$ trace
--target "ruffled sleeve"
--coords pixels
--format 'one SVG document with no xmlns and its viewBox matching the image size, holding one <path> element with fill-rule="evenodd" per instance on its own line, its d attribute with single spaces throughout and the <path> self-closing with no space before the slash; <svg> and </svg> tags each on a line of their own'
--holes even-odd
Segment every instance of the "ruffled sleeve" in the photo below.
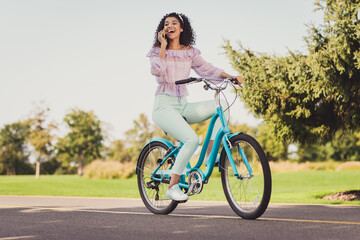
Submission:
<svg viewBox="0 0 360 240">
<path fill-rule="evenodd" d="M 195 53 L 192 59 L 192 69 L 200 76 L 204 78 L 213 79 L 221 79 L 221 73 L 225 71 L 224 70 L 216 67 L 212 65 L 213 64 L 207 62 L 201 57 L 200 52 L 198 49 L 197 51 L 193 52 Z"/>
<path fill-rule="evenodd" d="M 151 68 L 151 74 L 158 77 L 163 76 L 165 75 L 167 67 L 166 61 L 158 56 L 160 51 L 160 48 L 155 48 L 154 46 L 146 56 L 150 58 Z"/>
</svg>

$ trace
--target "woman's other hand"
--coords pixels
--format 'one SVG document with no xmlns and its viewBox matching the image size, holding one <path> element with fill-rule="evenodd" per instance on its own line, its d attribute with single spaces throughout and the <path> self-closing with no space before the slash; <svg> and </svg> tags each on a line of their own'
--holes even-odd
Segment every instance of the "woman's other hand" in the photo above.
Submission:
<svg viewBox="0 0 360 240">
<path fill-rule="evenodd" d="M 221 75 L 222 78 L 232 78 L 237 80 L 238 84 L 242 84 L 243 83 L 243 79 L 242 76 L 235 76 L 228 74 L 224 72 L 222 72 Z"/>
<path fill-rule="evenodd" d="M 243 83 L 243 79 L 242 76 L 237 76 L 235 77 L 240 85 L 241 84 Z"/>
</svg>

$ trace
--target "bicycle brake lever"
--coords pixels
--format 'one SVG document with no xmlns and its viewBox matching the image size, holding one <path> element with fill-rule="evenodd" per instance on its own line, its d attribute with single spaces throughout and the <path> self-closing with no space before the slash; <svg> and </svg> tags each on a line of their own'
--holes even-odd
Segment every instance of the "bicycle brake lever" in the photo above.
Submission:
<svg viewBox="0 0 360 240">
<path fill-rule="evenodd" d="M 209 90 L 211 87 L 209 83 L 204 81 L 205 85 L 203 86 L 205 90 Z"/>
</svg>

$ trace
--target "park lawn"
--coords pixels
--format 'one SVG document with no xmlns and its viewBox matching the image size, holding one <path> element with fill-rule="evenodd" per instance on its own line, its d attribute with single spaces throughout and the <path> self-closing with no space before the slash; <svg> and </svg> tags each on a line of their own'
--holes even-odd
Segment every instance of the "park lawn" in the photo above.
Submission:
<svg viewBox="0 0 360 240">
<path fill-rule="evenodd" d="M 17 176 L 0 176 L 0 195 L 28 195 L 51 196 L 72 196 L 95 197 L 121 197 L 136 198 L 140 197 L 137 188 L 137 181 L 135 177 L 124 180 L 91 179 L 87 179 L 76 175 L 43 175 L 38 179 L 31 175 Z"/>
<path fill-rule="evenodd" d="M 87 178 L 71 175 L 44 175 L 35 180 L 34 176 L 0 176 L 0 195 L 30 195 L 53 196 L 72 196 L 95 197 L 112 197 L 139 198 L 136 176 L 129 179 L 123 180 L 85 179 Z M 360 190 L 360 170 L 350 170 L 337 172 L 321 171 L 295 172 L 289 173 L 273 173 L 272 178 L 273 182 L 271 203 L 296 203 L 319 204 L 349 204 L 360 205 L 360 201 L 347 202 L 322 200 L 322 196 L 340 191 L 351 190 Z M 199 200 L 207 200 L 226 201 L 222 188 L 221 179 L 216 173 L 205 186 L 201 194 L 193 196 L 190 199 Z"/>
</svg>

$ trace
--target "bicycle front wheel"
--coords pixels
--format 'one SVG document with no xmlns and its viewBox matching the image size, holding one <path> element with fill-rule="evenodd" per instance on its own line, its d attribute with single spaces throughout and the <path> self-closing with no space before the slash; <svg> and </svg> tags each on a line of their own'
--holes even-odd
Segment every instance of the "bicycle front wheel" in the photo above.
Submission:
<svg viewBox="0 0 360 240">
<path fill-rule="evenodd" d="M 225 150 L 222 151 L 220 162 L 220 167 L 222 183 L 225 195 L 229 204 L 236 214 L 245 219 L 255 219 L 261 216 L 265 211 L 270 200 L 271 192 L 271 174 L 269 165 L 265 154 L 259 143 L 255 139 L 248 135 L 244 134 L 239 134 L 234 136 L 229 140 L 232 146 L 231 153 L 233 159 L 239 176 L 235 176 L 235 172 L 230 163 Z M 246 166 L 243 157 L 245 155 L 253 174 L 250 174 L 249 170 Z M 244 154 L 243 156 L 240 152 L 240 147 Z"/>
<path fill-rule="evenodd" d="M 168 214 L 173 211 L 177 207 L 177 203 L 171 199 L 166 198 L 166 193 L 168 186 L 168 184 L 158 181 L 153 179 L 152 174 L 159 165 L 163 160 L 165 156 L 168 151 L 169 147 L 163 143 L 155 141 L 148 144 L 144 149 L 141 154 L 139 159 L 138 170 L 137 178 L 140 195 L 145 205 L 151 213 L 160 214 Z M 170 166 L 170 161 L 168 161 L 158 170 L 168 170 Z"/>
</svg>

